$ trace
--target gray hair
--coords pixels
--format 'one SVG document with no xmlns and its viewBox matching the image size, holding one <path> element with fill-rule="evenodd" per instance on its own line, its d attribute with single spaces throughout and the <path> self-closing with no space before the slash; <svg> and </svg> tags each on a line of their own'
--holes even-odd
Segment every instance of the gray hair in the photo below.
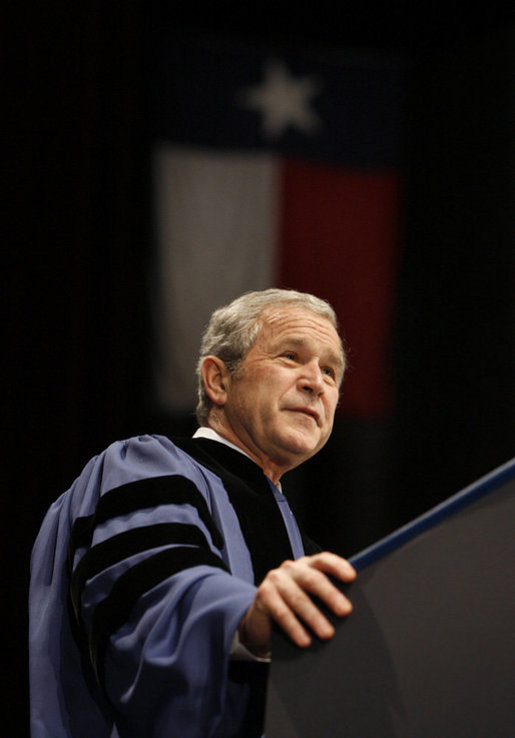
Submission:
<svg viewBox="0 0 515 738">
<path fill-rule="evenodd" d="M 196 410 L 197 420 L 201 426 L 206 425 L 212 403 L 205 390 L 201 375 L 201 369 L 205 358 L 211 354 L 222 359 L 230 372 L 235 372 L 255 341 L 262 326 L 261 315 L 267 308 L 278 305 L 290 305 L 304 308 L 329 320 L 338 331 L 338 322 L 335 312 L 328 302 L 310 294 L 288 289 L 271 288 L 266 290 L 246 292 L 227 305 L 214 311 L 203 335 L 197 367 L 198 391 L 198 402 Z"/>
</svg>

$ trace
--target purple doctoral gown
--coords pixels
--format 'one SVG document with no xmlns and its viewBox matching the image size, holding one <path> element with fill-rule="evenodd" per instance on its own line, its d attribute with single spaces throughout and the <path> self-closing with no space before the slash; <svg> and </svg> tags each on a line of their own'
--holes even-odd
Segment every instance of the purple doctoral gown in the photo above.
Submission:
<svg viewBox="0 0 515 738">
<path fill-rule="evenodd" d="M 74 484 L 49 508 L 34 546 L 31 563 L 30 608 L 30 673 L 32 738 L 224 738 L 261 736 L 266 680 L 266 664 L 234 660 L 229 654 L 235 631 L 265 573 L 287 558 L 296 558 L 317 549 L 301 534 L 284 496 L 249 458 L 216 441 L 201 438 L 171 440 L 162 436 L 144 436 L 117 442 L 89 462 Z"/>
</svg>

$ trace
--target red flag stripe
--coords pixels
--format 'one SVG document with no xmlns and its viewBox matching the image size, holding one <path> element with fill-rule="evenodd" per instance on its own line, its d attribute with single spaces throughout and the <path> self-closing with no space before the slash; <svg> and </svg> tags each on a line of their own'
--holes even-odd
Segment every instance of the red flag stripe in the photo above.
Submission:
<svg viewBox="0 0 515 738">
<path fill-rule="evenodd" d="M 281 220 L 279 225 L 278 284 L 313 293 L 328 300 L 336 310 L 349 352 L 350 368 L 344 384 L 344 395 L 340 411 L 359 417 L 381 417 L 390 410 L 392 402 L 389 369 L 394 284 L 398 252 L 400 182 L 399 173 L 348 170 L 290 159 L 283 163 Z"/>
</svg>

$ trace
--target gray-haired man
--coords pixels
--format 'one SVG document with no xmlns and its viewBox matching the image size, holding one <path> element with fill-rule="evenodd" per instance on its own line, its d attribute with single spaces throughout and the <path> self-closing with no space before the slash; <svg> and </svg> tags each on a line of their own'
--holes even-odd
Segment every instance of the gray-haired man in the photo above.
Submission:
<svg viewBox="0 0 515 738">
<path fill-rule="evenodd" d="M 282 475 L 316 454 L 329 438 L 346 362 L 333 310 L 325 301 L 295 291 L 274 289 L 246 294 L 214 313 L 203 339 L 199 364 L 199 429 L 192 438 L 171 440 L 162 436 L 145 436 L 117 442 L 93 460 L 47 514 L 33 551 L 31 594 L 31 705 L 33 736 L 197 738 L 262 735 L 267 662 L 274 623 L 302 648 L 314 637 L 331 638 L 334 629 L 311 597 L 319 598 L 338 616 L 348 615 L 352 606 L 330 579 L 350 582 L 356 574 L 346 560 L 320 549 L 302 534 L 279 487 Z"/>
</svg>

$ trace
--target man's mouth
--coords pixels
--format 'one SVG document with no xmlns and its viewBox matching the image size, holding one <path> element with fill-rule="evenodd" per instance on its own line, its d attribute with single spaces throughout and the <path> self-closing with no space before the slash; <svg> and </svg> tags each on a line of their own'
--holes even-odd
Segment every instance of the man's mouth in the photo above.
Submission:
<svg viewBox="0 0 515 738">
<path fill-rule="evenodd" d="M 317 425 L 319 425 L 320 416 L 316 411 L 311 408 L 307 407 L 301 407 L 297 408 L 292 408 L 293 411 L 306 415 L 309 417 L 313 418 Z"/>
</svg>

